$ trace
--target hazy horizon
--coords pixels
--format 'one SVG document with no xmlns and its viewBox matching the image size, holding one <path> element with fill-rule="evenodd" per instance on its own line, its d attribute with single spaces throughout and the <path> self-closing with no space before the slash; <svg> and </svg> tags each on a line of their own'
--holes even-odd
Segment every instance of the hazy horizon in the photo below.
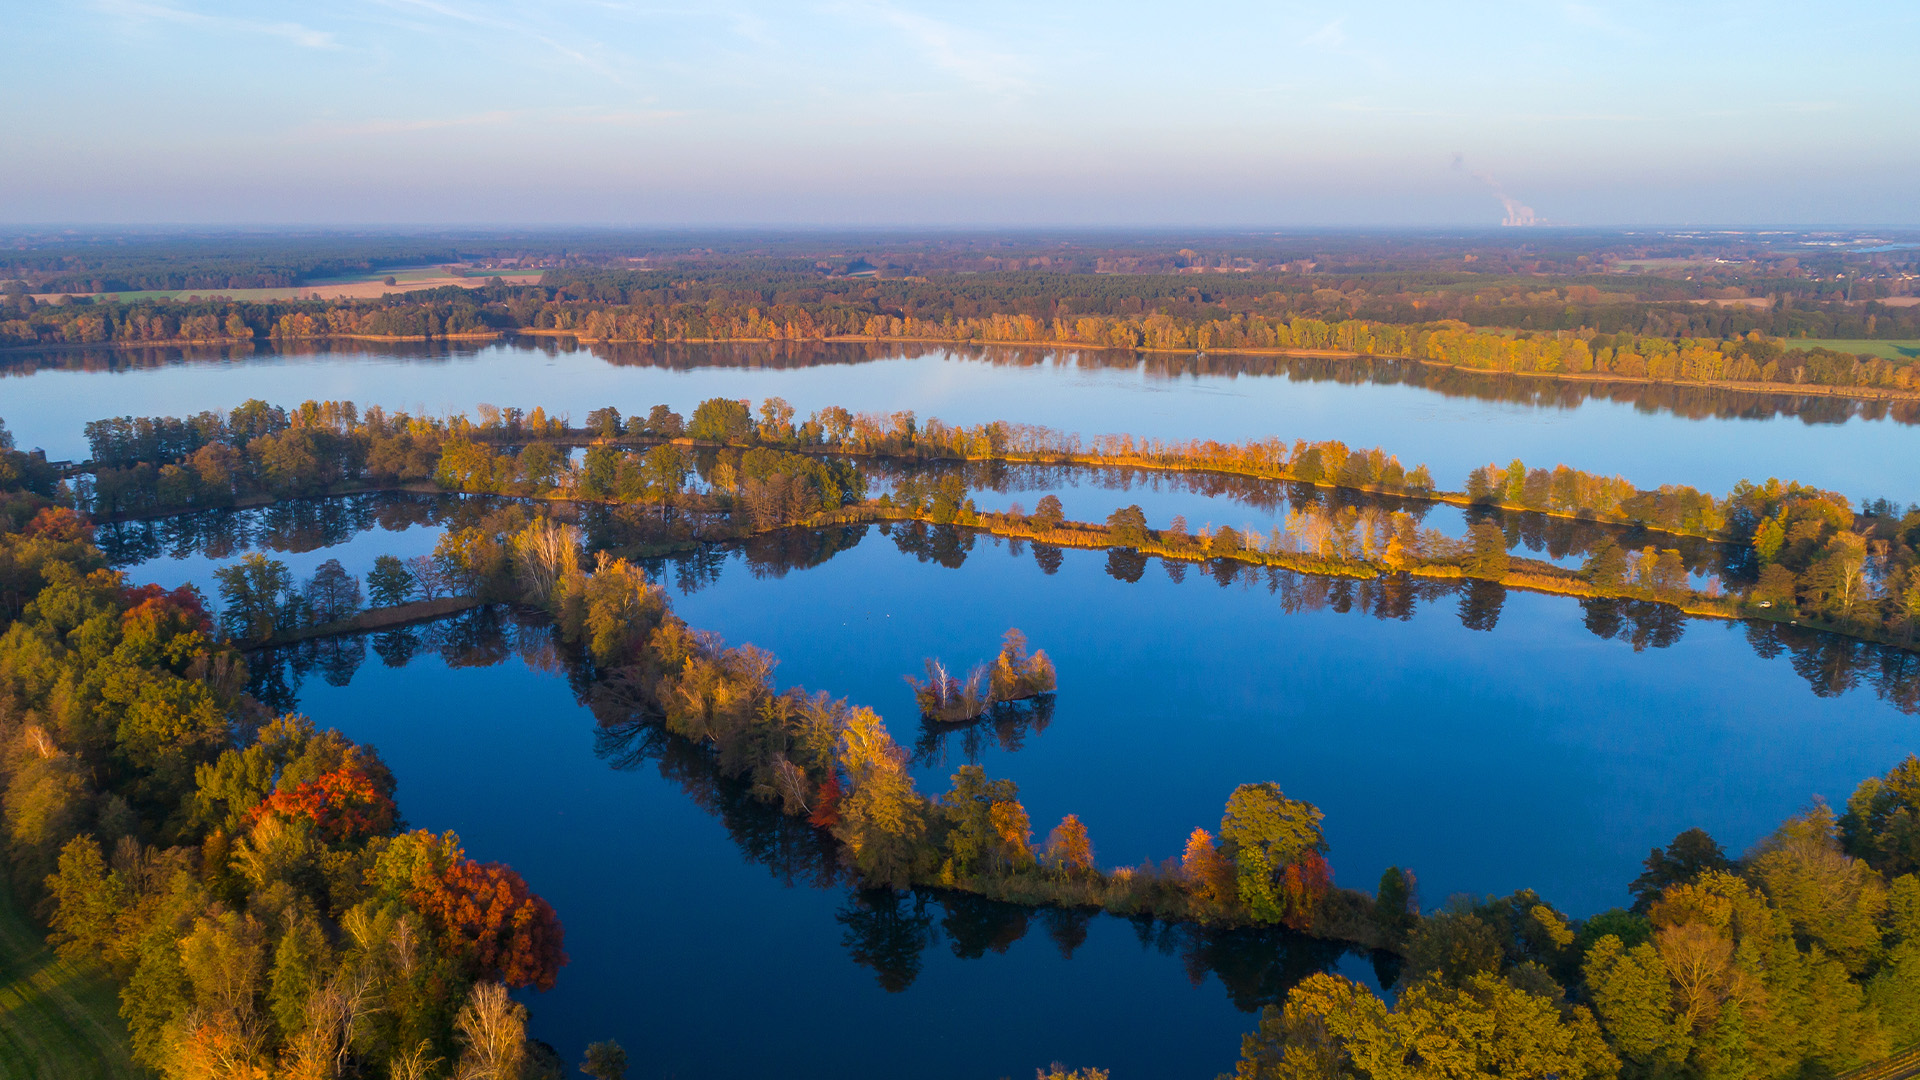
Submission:
<svg viewBox="0 0 1920 1080">
<path fill-rule="evenodd" d="M 680 8 L 613 2 L 510 5 L 492 0 L 349 0 L 325 9 L 212 0 L 97 0 L 22 11 L 13 18 L 15 84 L 24 88 L 0 174 L 0 224 L 492 228 L 1461 228 L 1528 220 L 1579 227 L 1892 227 L 1920 223 L 1920 146 L 1896 133 L 1920 129 L 1920 104 L 1888 89 L 1920 38 L 1920 13 L 1872 5 L 1716 4 L 1682 10 L 1649 3 L 1496 3 L 1466 12 L 1414 4 L 1057 4 L 1038 11 L 1005 2 L 727 3 Z"/>
</svg>

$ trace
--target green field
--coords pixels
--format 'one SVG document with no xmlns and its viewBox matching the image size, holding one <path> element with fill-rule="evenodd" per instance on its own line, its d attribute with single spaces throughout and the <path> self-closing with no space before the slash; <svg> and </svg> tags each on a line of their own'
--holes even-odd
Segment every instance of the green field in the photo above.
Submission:
<svg viewBox="0 0 1920 1080">
<path fill-rule="evenodd" d="M 1792 349 L 1824 348 L 1836 351 L 1857 354 L 1867 354 L 1891 360 L 1900 360 L 1920 358 L 1920 340 L 1859 340 L 1837 339 L 1794 339 L 1785 340 L 1786 347 Z"/>
<path fill-rule="evenodd" d="M 150 1075 L 129 1062 L 126 1026 L 119 1015 L 117 989 L 101 969 L 60 960 L 46 945 L 39 930 L 18 907 L 4 878 L 0 876 L 0 1080 L 130 1080 Z"/>
</svg>

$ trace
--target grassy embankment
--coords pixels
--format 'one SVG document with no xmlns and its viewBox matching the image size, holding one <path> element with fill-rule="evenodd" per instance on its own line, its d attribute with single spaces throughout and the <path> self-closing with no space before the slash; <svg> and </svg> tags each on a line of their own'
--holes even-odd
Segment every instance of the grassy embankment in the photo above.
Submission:
<svg viewBox="0 0 1920 1080">
<path fill-rule="evenodd" d="M 1795 339 L 1784 339 L 1785 346 L 1794 349 L 1822 348 L 1850 354 L 1866 354 L 1893 361 L 1908 360 L 1920 358 L 1920 340 L 1820 339 Z"/>
<path fill-rule="evenodd" d="M 119 1013 L 118 990 L 105 971 L 95 965 L 61 960 L 45 942 L 42 930 L 21 909 L 4 877 L 0 877 L 0 1080 L 143 1080 L 149 1074 L 130 1063 L 127 1029 Z"/>
</svg>

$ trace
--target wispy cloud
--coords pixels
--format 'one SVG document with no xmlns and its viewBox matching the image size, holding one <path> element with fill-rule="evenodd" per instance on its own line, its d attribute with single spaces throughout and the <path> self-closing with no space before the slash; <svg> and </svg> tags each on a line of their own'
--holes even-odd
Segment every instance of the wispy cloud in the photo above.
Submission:
<svg viewBox="0 0 1920 1080">
<path fill-rule="evenodd" d="M 1348 40 L 1343 27 L 1344 19 L 1336 18 L 1321 27 L 1313 33 L 1302 39 L 1301 44 L 1305 46 L 1331 52 L 1342 52 Z"/>
<path fill-rule="evenodd" d="M 330 49 L 339 47 L 334 34 L 289 21 L 267 21 L 216 15 L 137 0 L 98 0 L 95 6 L 104 14 L 136 21 L 153 21 L 278 37 L 305 48 Z"/>
<path fill-rule="evenodd" d="M 585 48 L 569 44 L 531 25 L 483 11 L 438 0 L 375 0 L 394 9 L 421 11 L 449 20 L 506 34 L 518 40 L 532 40 L 576 63 L 613 81 L 625 84 L 627 80 L 621 71 L 589 53 Z M 600 49 L 600 42 L 589 43 L 589 48 Z"/>
<path fill-rule="evenodd" d="M 1377 69 L 1382 69 L 1386 66 L 1380 57 L 1353 44 L 1346 30 L 1344 16 L 1327 22 L 1311 33 L 1300 39 L 1300 45 L 1304 48 L 1357 61 Z"/>
<path fill-rule="evenodd" d="M 1024 64 L 1015 55 L 991 48 L 976 35 L 951 23 L 883 3 L 837 4 L 828 9 L 846 17 L 891 29 L 906 39 L 935 65 L 980 88 L 1001 94 L 1011 95 L 1028 91 L 1032 86 L 1020 71 Z"/>
</svg>

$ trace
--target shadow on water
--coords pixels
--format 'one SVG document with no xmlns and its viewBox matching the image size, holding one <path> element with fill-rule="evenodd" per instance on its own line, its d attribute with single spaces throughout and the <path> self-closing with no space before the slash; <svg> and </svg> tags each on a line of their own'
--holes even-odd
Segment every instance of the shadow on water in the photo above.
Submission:
<svg viewBox="0 0 1920 1080">
<path fill-rule="evenodd" d="M 996 703 L 981 716 L 962 723 L 943 722 L 924 715 L 919 720 L 919 731 L 912 750 L 912 764 L 921 768 L 942 768 L 962 764 L 980 764 L 989 740 L 1002 751 L 1012 753 L 1022 749 L 1029 735 L 1038 735 L 1046 730 L 1053 718 L 1055 694 L 1047 693 L 1024 701 Z M 959 761 L 950 760 L 949 741 L 958 741 Z"/>
<path fill-rule="evenodd" d="M 1037 928 L 1067 960 L 1088 939 L 1094 921 L 1121 917 L 1088 910 L 1025 907 L 970 894 L 924 889 L 907 892 L 852 890 L 836 914 L 844 945 L 853 961 L 872 970 L 879 985 L 890 993 L 908 989 L 920 973 L 926 952 L 944 943 L 955 958 L 970 960 L 1005 952 Z M 1143 950 L 1179 959 L 1190 982 L 1197 988 L 1210 977 L 1217 979 L 1236 1008 L 1248 1014 L 1281 1002 L 1292 987 L 1310 975 L 1332 970 L 1354 948 L 1283 929 L 1215 928 L 1143 918 L 1128 919 Z M 1382 987 L 1390 986 L 1397 973 L 1377 962 L 1374 969 Z"/>
</svg>

